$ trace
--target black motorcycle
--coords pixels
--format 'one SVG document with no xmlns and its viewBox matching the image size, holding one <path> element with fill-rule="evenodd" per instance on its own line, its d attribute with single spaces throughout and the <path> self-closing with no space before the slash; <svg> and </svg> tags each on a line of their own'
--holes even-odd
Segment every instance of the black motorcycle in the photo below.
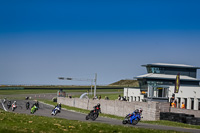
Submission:
<svg viewBox="0 0 200 133">
<path fill-rule="evenodd" d="M 8 101 L 7 106 L 8 110 L 11 106 L 11 101 Z"/>
<path fill-rule="evenodd" d="M 26 104 L 26 109 L 28 110 L 30 107 L 30 103 L 28 101 Z"/>
<path fill-rule="evenodd" d="M 99 115 L 99 112 L 101 112 L 101 109 L 95 106 L 93 111 L 92 109 L 89 114 L 86 116 L 86 120 L 90 120 L 89 119 L 93 120 L 93 121 L 97 119 Z"/>
</svg>

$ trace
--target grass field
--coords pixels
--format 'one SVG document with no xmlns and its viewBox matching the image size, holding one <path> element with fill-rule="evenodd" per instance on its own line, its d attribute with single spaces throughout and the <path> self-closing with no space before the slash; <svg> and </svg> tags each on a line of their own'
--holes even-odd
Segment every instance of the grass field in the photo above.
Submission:
<svg viewBox="0 0 200 133">
<path fill-rule="evenodd" d="M 87 133 L 91 132 L 106 133 L 128 133 L 132 132 L 143 133 L 149 132 L 154 133 L 176 133 L 176 131 L 168 131 L 149 129 L 144 129 L 140 128 L 128 127 L 116 125 L 112 125 L 99 123 L 91 122 L 82 122 L 73 120 L 69 120 L 58 118 L 52 118 L 40 116 L 21 114 L 7 112 L 0 110 L 0 132 L 5 133 L 13 133 L 30 132 L 35 133 L 33 132 L 42 133 L 59 133 L 63 132 L 78 133 Z"/>
<path fill-rule="evenodd" d="M 56 92 L 60 89 L 26 89 L 22 90 L 0 90 L 0 95 L 6 95 L 21 94 L 35 94 L 50 93 L 58 93 Z M 124 90 L 122 89 L 97 89 L 97 92 L 121 92 Z M 68 89 L 64 90 L 66 93 L 77 92 L 86 92 L 89 90 L 87 89 L 78 89 L 72 90 L 74 89 L 66 90 Z M 90 93 L 90 90 L 89 91 Z"/>
</svg>

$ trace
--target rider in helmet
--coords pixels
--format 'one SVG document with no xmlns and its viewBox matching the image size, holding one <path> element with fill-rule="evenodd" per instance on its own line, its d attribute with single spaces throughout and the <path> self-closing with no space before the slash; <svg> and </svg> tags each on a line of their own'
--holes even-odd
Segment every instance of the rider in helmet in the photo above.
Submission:
<svg viewBox="0 0 200 133">
<path fill-rule="evenodd" d="M 101 106 L 99 102 L 95 107 L 94 105 L 94 110 L 95 110 L 101 113 L 101 109 L 100 106 Z"/>
<path fill-rule="evenodd" d="M 59 111 L 58 109 L 59 113 L 61 112 L 61 103 L 58 103 L 52 111 L 57 107 L 60 109 Z"/>
<path fill-rule="evenodd" d="M 59 107 L 61 110 L 61 103 L 60 103 L 55 106 L 55 107 Z"/>
<path fill-rule="evenodd" d="M 141 108 L 139 108 L 139 113 L 142 114 L 143 109 Z"/>
<path fill-rule="evenodd" d="M 8 101 L 7 105 L 8 109 L 11 107 L 11 101 Z"/>
</svg>

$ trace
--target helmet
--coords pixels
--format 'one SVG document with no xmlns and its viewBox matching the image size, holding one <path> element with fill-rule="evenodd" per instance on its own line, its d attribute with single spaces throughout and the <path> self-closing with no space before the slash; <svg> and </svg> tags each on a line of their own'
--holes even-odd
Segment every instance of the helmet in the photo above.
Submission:
<svg viewBox="0 0 200 133">
<path fill-rule="evenodd" d="M 133 112 L 138 113 L 139 113 L 139 110 L 137 109 Z"/>
<path fill-rule="evenodd" d="M 139 113 L 142 113 L 143 109 L 141 107 L 139 110 Z"/>
<path fill-rule="evenodd" d="M 98 103 L 97 106 L 100 107 L 100 103 Z"/>
<path fill-rule="evenodd" d="M 13 102 L 16 103 L 16 101 Z"/>
<path fill-rule="evenodd" d="M 61 103 L 58 104 L 61 105 Z"/>
</svg>

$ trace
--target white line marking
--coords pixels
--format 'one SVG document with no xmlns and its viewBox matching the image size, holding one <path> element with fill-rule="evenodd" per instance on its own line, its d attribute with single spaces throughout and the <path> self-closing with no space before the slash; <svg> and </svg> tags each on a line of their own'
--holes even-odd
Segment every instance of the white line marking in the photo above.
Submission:
<svg viewBox="0 0 200 133">
<path fill-rule="evenodd" d="M 0 99 L 3 107 L 5 111 L 7 111 L 3 103 L 2 104 L 2 100 Z"/>
</svg>

